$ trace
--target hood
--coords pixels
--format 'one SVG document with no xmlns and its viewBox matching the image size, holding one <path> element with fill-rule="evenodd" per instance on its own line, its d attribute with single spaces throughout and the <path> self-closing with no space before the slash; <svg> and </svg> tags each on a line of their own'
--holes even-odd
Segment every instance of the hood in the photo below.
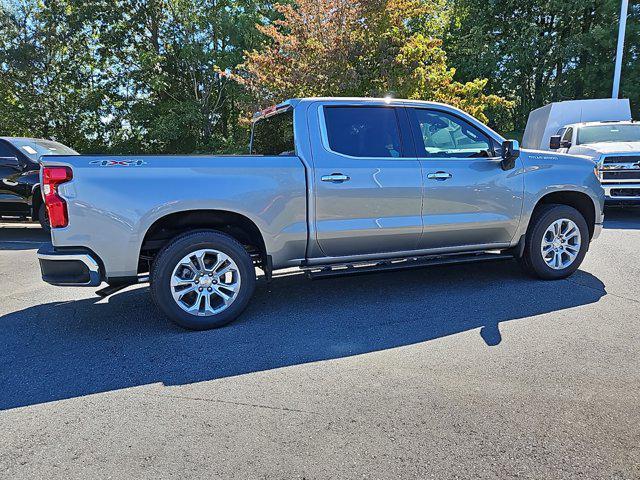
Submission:
<svg viewBox="0 0 640 480">
<path fill-rule="evenodd" d="M 640 140 L 635 142 L 603 142 L 579 145 L 581 148 L 602 154 L 619 153 L 636 152 L 640 153 Z"/>
</svg>

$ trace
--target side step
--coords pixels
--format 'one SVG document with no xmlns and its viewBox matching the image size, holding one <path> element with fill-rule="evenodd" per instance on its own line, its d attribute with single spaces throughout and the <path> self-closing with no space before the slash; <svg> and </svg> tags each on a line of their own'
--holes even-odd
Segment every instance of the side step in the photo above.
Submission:
<svg viewBox="0 0 640 480">
<path fill-rule="evenodd" d="M 133 280 L 126 282 L 113 285 L 108 285 L 105 287 L 96 291 L 95 294 L 102 298 L 106 298 L 111 295 L 121 290 L 133 285 L 149 282 L 149 275 L 138 275 L 137 280 Z"/>
<path fill-rule="evenodd" d="M 416 268 L 421 268 L 434 265 L 456 264 L 487 261 L 505 260 L 516 258 L 512 253 L 495 253 L 479 252 L 472 254 L 454 254 L 434 256 L 429 256 L 389 259 L 388 260 L 364 262 L 360 263 L 342 264 L 302 268 L 305 272 L 306 277 L 310 279 L 319 279 L 350 275 L 358 275 L 386 271 L 392 271 Z"/>
</svg>

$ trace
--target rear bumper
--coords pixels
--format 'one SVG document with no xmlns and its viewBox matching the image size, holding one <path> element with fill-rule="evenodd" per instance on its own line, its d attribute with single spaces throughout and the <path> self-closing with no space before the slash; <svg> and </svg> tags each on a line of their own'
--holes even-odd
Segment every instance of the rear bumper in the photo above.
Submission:
<svg viewBox="0 0 640 480">
<path fill-rule="evenodd" d="M 89 252 L 81 250 L 57 250 L 50 244 L 45 244 L 38 250 L 37 254 L 40 265 L 42 277 L 44 281 L 53 285 L 62 286 L 96 286 L 100 285 L 102 281 L 102 277 L 98 260 Z"/>
</svg>

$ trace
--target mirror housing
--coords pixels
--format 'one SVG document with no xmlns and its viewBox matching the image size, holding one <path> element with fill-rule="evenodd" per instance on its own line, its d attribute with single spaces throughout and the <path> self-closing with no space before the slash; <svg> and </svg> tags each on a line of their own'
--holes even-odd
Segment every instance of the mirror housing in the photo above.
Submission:
<svg viewBox="0 0 640 480">
<path fill-rule="evenodd" d="M 550 137 L 549 148 L 552 150 L 556 150 L 560 148 L 561 148 L 561 139 L 560 135 L 553 135 Z"/>
<path fill-rule="evenodd" d="M 504 171 L 514 169 L 516 159 L 520 156 L 520 151 L 519 142 L 515 140 L 507 140 L 502 143 L 502 154 L 501 167 Z"/>
<path fill-rule="evenodd" d="M 5 167 L 10 167 L 18 169 L 22 168 L 21 167 L 21 165 L 17 157 L 12 156 L 10 157 L 0 157 L 0 166 Z"/>
</svg>

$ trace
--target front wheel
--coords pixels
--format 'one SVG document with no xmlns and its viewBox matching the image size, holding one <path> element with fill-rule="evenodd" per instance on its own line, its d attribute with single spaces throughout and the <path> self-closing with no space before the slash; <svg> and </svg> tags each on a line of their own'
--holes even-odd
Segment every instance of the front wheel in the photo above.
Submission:
<svg viewBox="0 0 640 480">
<path fill-rule="evenodd" d="M 187 329 L 202 330 L 220 327 L 234 320 L 246 307 L 255 289 L 256 278 L 255 271 L 251 258 L 243 246 L 230 236 L 214 231 L 200 231 L 187 233 L 176 238 L 161 250 L 154 263 L 151 274 L 151 294 L 157 306 L 174 322 Z"/>
<path fill-rule="evenodd" d="M 578 269 L 584 258 L 588 249 L 590 238 L 587 224 L 582 214 L 575 209 L 565 205 L 545 205 L 537 211 L 535 216 L 532 220 L 527 234 L 523 258 L 521 260 L 524 270 L 534 276 L 544 279 L 560 279 L 568 277 Z"/>
</svg>

